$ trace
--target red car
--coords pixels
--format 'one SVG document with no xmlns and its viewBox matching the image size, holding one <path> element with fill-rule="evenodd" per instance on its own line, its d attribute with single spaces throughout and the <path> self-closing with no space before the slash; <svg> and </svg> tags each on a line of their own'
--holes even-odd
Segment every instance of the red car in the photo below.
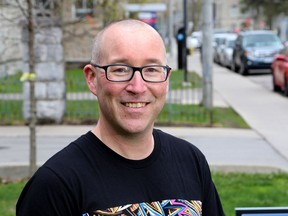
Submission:
<svg viewBox="0 0 288 216">
<path fill-rule="evenodd" d="M 280 91 L 284 92 L 284 96 L 288 96 L 288 47 L 286 46 L 285 48 L 281 50 L 279 54 L 276 55 L 272 63 L 272 67 L 273 85 L 273 90 L 276 92 Z"/>
</svg>

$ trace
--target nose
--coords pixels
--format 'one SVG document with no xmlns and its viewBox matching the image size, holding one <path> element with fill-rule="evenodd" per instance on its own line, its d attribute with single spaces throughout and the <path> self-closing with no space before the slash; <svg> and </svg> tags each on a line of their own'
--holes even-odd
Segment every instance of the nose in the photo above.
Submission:
<svg viewBox="0 0 288 216">
<path fill-rule="evenodd" d="M 146 89 L 146 83 L 143 79 L 141 74 L 140 71 L 135 71 L 135 72 L 132 78 L 129 82 L 127 86 L 127 91 L 128 91 L 135 93 L 139 93 L 137 94 L 144 92 Z"/>
</svg>

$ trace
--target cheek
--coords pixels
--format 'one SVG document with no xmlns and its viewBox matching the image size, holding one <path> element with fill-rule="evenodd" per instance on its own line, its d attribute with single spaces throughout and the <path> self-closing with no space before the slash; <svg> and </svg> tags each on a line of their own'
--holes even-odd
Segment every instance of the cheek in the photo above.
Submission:
<svg viewBox="0 0 288 216">
<path fill-rule="evenodd" d="M 163 97 L 167 97 L 165 96 L 168 94 L 169 88 L 169 83 L 167 82 L 168 83 L 164 83 L 163 86 L 162 86 L 158 88 L 159 90 L 159 96 Z M 161 92 L 160 90 L 161 88 Z"/>
<path fill-rule="evenodd" d="M 105 80 L 100 80 L 102 81 L 98 81 L 98 82 L 96 85 L 96 89 L 98 100 L 107 101 L 107 100 L 111 100 L 118 97 L 121 91 L 121 89 L 117 83 L 113 83 L 109 81 Z"/>
</svg>

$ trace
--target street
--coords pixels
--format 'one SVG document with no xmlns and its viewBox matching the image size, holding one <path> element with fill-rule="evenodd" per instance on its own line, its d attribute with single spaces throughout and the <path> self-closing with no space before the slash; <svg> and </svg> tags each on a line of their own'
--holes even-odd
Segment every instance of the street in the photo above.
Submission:
<svg viewBox="0 0 288 216">
<path fill-rule="evenodd" d="M 277 95 L 282 95 L 280 96 L 286 97 L 279 93 L 273 92 L 272 77 L 271 71 L 269 70 L 253 70 L 252 73 L 247 76 L 245 76 L 245 78 L 250 80 L 255 83 L 272 92 Z M 194 51 L 193 56 L 190 56 L 187 58 L 191 60 L 189 61 L 195 63 L 195 59 L 201 58 L 200 57 L 200 55 L 198 51 Z M 214 65 L 212 66 L 216 67 L 220 67 L 223 69 L 228 71 L 229 72 L 237 74 L 239 76 L 243 76 L 241 75 L 236 73 L 227 68 L 225 68 L 221 66 L 214 63 L 213 63 Z M 194 68 L 194 66 L 188 64 L 188 68 Z M 200 67 L 200 65 L 195 66 L 198 67 Z M 288 98 L 287 99 L 288 101 Z"/>
</svg>

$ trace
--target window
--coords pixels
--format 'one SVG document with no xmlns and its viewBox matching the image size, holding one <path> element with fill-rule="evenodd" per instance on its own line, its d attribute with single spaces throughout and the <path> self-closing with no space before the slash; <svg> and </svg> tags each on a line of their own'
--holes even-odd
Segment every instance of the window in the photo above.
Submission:
<svg viewBox="0 0 288 216">
<path fill-rule="evenodd" d="M 74 13 L 75 17 L 79 18 L 83 17 L 87 15 L 89 15 L 93 16 L 94 14 L 94 9 L 96 5 L 96 0 L 75 0 L 74 3 Z"/>
<path fill-rule="evenodd" d="M 238 8 L 236 4 L 232 4 L 234 5 L 231 5 L 230 10 L 230 16 L 236 18 L 234 17 L 238 17 Z"/>
<path fill-rule="evenodd" d="M 37 16 L 52 16 L 52 13 L 55 8 L 55 0 L 38 0 L 34 1 L 36 2 L 36 9 L 37 7 L 36 12 Z"/>
</svg>

